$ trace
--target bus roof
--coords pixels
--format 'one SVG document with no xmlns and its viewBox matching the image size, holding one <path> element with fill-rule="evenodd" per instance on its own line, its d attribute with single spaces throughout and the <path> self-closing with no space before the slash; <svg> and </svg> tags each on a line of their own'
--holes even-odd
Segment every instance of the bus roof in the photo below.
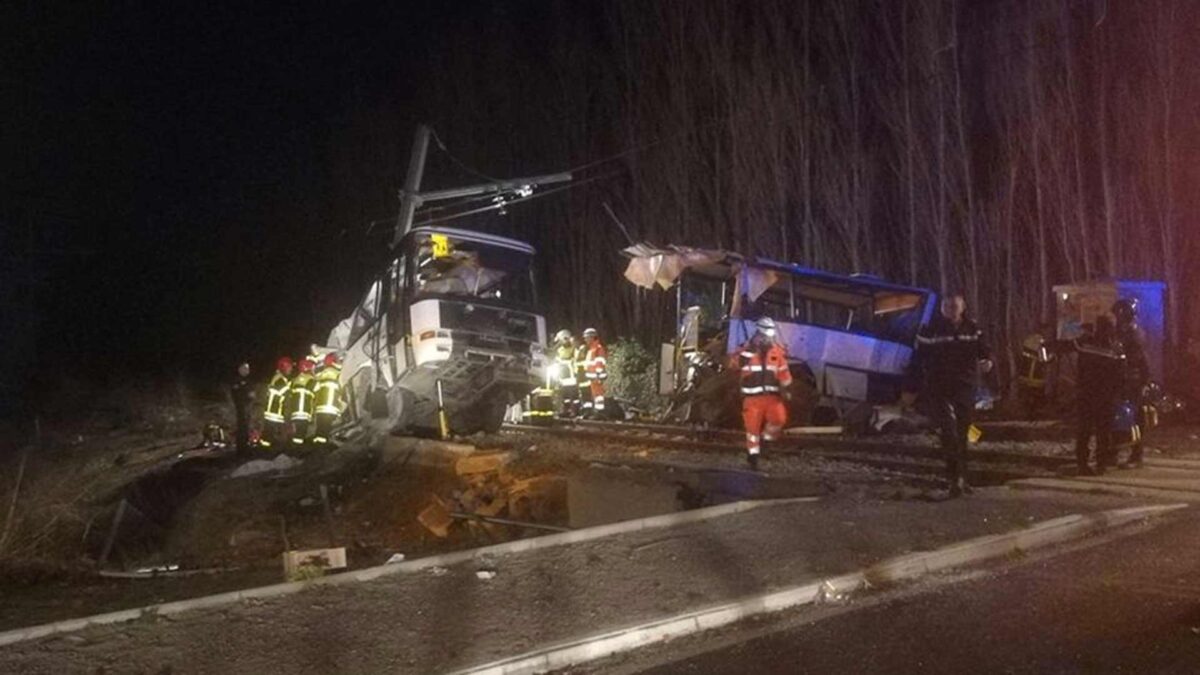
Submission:
<svg viewBox="0 0 1200 675">
<path fill-rule="evenodd" d="M 415 227 L 405 234 L 405 239 L 420 234 L 441 234 L 462 240 L 491 245 L 512 250 L 535 256 L 536 252 L 532 246 L 522 241 L 481 232 L 454 228 L 429 226 Z"/>
</svg>

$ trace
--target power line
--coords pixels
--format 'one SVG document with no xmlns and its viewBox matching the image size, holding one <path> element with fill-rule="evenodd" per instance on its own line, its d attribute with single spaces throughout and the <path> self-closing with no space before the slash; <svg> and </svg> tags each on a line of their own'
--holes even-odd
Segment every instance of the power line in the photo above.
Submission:
<svg viewBox="0 0 1200 675">
<path fill-rule="evenodd" d="M 589 183 L 621 175 L 622 171 L 615 171 L 602 174 L 561 186 L 526 196 L 499 202 L 483 207 L 441 217 L 427 219 L 414 224 L 414 227 L 427 225 L 454 220 L 472 215 L 505 208 L 511 205 L 554 194 L 560 192 L 584 186 Z"/>
<path fill-rule="evenodd" d="M 438 147 L 449 159 L 466 172 L 490 182 L 501 182 L 499 179 L 489 176 L 472 168 L 452 154 L 448 149 L 434 128 L 430 127 L 432 136 Z"/>
</svg>

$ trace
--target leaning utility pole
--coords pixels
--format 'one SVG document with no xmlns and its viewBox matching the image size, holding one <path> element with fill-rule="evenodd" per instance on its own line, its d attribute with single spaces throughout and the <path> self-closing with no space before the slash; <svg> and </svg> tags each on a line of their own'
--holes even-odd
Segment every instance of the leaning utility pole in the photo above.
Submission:
<svg viewBox="0 0 1200 675">
<path fill-rule="evenodd" d="M 572 181 L 572 174 L 568 172 L 497 181 L 482 184 L 421 193 L 420 189 L 431 131 L 427 125 L 419 125 L 416 131 L 404 187 L 400 195 L 401 206 L 391 246 L 395 247 L 411 228 L 416 209 L 425 203 L 455 199 L 495 193 L 529 190 L 538 185 Z"/>
<path fill-rule="evenodd" d="M 392 244 L 393 247 L 397 245 L 402 237 L 411 227 L 415 211 L 420 201 L 419 189 L 423 174 L 431 131 L 427 125 L 421 124 L 416 129 L 404 186 L 401 195 L 401 204 L 397 225 Z"/>
</svg>

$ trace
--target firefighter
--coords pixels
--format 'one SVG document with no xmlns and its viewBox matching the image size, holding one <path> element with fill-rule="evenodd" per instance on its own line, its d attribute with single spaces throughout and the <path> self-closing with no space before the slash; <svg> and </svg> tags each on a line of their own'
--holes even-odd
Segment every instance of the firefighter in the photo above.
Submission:
<svg viewBox="0 0 1200 675">
<path fill-rule="evenodd" d="M 342 363 L 336 352 L 329 352 L 322 360 L 323 366 L 314 379 L 313 387 L 315 407 L 315 429 L 313 441 L 319 444 L 328 444 L 332 430 L 345 407 L 343 391 L 340 381 Z"/>
<path fill-rule="evenodd" d="M 747 458 L 750 468 L 757 471 L 763 441 L 773 441 L 777 439 L 787 421 L 786 401 L 791 399 L 790 387 L 793 380 L 788 364 L 786 351 L 776 340 L 777 329 L 774 320 L 769 317 L 760 317 L 756 323 L 756 331 L 753 337 L 738 349 L 731 364 L 739 373 L 742 398 L 742 407 L 747 446 Z"/>
<path fill-rule="evenodd" d="M 1117 411 L 1121 396 L 1125 358 L 1120 344 L 1115 338 L 1112 321 L 1106 316 L 1099 316 L 1092 332 L 1074 341 L 1074 349 L 1078 355 L 1077 405 L 1076 459 L 1079 475 L 1101 475 L 1116 461 L 1112 443 L 1114 415 Z M 1096 469 L 1089 466 L 1090 442 L 1093 435 L 1096 440 Z"/>
<path fill-rule="evenodd" d="M 1036 418 L 1046 402 L 1050 367 L 1055 361 L 1056 354 L 1044 336 L 1039 333 L 1030 333 L 1022 343 L 1019 365 L 1020 374 L 1017 379 L 1019 397 L 1031 418 Z"/>
<path fill-rule="evenodd" d="M 555 362 L 554 366 L 561 399 L 560 416 L 564 418 L 571 418 L 579 415 L 579 384 L 576 373 L 574 338 L 569 330 L 564 329 L 557 332 L 554 339 L 555 349 Z"/>
<path fill-rule="evenodd" d="M 582 339 L 575 344 L 573 361 L 575 370 L 579 401 L 577 417 L 587 417 L 591 415 L 593 407 L 590 385 L 585 366 L 588 348 Z"/>
<path fill-rule="evenodd" d="M 298 373 L 293 380 L 288 394 L 286 408 L 293 427 L 291 442 L 297 446 L 304 444 L 307 440 L 310 423 L 313 419 L 314 405 L 313 376 L 314 364 L 312 360 L 305 358 L 300 361 Z"/>
<path fill-rule="evenodd" d="M 962 294 L 949 294 L 942 299 L 939 315 L 919 331 L 911 369 L 913 380 L 909 385 L 917 384 L 923 395 L 923 404 L 940 429 L 941 442 L 946 461 L 949 496 L 953 498 L 972 491 L 966 481 L 968 436 L 974 411 L 978 371 L 990 372 L 993 366 L 989 350 L 977 325 L 965 315 L 966 304 Z"/>
<path fill-rule="evenodd" d="M 586 328 L 583 333 L 585 351 L 584 356 L 584 369 L 590 396 L 584 407 L 590 407 L 590 416 L 597 418 L 603 418 L 605 414 L 605 388 L 604 383 L 607 378 L 607 355 L 606 348 L 600 340 L 595 328 Z"/>
<path fill-rule="evenodd" d="M 274 444 L 282 442 L 286 437 L 286 426 L 285 405 L 291 386 L 291 382 L 294 364 L 291 358 L 285 356 L 278 359 L 276 365 L 276 370 L 269 383 L 266 403 L 263 416 L 264 422 L 264 431 L 259 443 L 261 447 L 270 447 Z"/>
<path fill-rule="evenodd" d="M 1146 410 L 1148 403 L 1144 394 L 1150 385 L 1150 371 L 1141 332 L 1136 322 L 1136 300 L 1121 299 L 1115 302 L 1111 310 L 1116 322 L 1115 339 L 1119 344 L 1119 349 L 1125 356 L 1123 372 L 1122 393 L 1124 400 L 1131 402 L 1136 414 L 1135 423 L 1130 431 L 1131 452 L 1126 467 L 1141 467 L 1143 460 L 1143 449 L 1142 436 L 1148 425 Z"/>
<path fill-rule="evenodd" d="M 250 450 L 250 416 L 255 397 L 255 391 L 253 385 L 249 382 L 250 368 L 248 362 L 243 362 L 238 365 L 237 371 L 237 378 L 231 386 L 230 392 L 235 411 L 236 429 L 235 433 L 236 451 L 240 454 L 244 454 Z"/>
</svg>

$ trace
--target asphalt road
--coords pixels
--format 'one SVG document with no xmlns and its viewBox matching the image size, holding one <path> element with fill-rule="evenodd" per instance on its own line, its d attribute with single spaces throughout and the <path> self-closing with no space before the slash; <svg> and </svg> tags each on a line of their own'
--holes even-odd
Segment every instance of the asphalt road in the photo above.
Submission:
<svg viewBox="0 0 1200 675">
<path fill-rule="evenodd" d="M 745 625 L 704 637 L 640 651 L 594 668 L 598 672 L 693 673 L 1109 673 L 1200 673 L 1200 515 L 1192 507 L 1160 526 L 1082 546 L 1055 556 L 1015 563 L 981 573 L 853 602 L 846 607 L 812 611 L 766 625 Z"/>
</svg>

